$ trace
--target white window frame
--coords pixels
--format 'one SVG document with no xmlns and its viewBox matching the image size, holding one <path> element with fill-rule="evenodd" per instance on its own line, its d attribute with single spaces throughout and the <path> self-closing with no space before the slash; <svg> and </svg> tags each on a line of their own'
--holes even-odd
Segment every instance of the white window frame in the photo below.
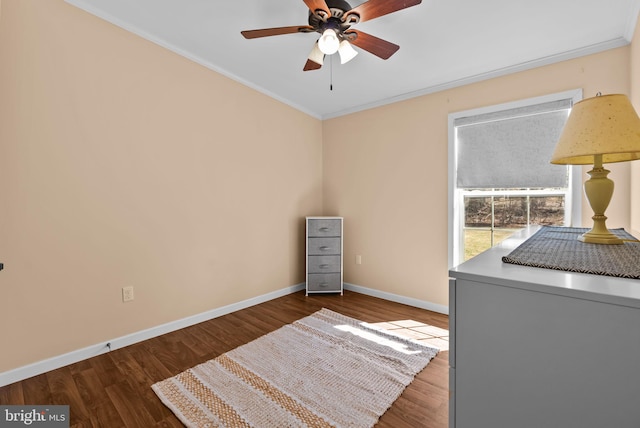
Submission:
<svg viewBox="0 0 640 428">
<path fill-rule="evenodd" d="M 457 188 L 457 143 L 456 139 L 454 121 L 459 118 L 519 108 L 527 106 L 566 99 L 572 99 L 573 104 L 582 99 L 582 89 L 568 91 L 506 103 L 448 114 L 448 263 L 450 267 L 456 266 L 463 261 L 464 243 L 464 218 L 459 214 L 464 210 L 464 196 L 486 196 L 499 195 L 528 196 L 565 195 L 565 222 L 567 226 L 578 225 L 581 221 L 581 204 L 582 180 L 580 166 L 569 166 L 569 176 L 568 191 L 542 190 L 520 190 L 494 191 L 490 190 L 482 191 L 475 190 L 471 191 Z"/>
</svg>

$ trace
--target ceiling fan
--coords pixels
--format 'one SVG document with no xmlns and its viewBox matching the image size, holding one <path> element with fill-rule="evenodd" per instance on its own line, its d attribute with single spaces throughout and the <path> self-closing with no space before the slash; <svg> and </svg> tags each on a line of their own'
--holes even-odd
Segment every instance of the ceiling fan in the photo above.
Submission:
<svg viewBox="0 0 640 428">
<path fill-rule="evenodd" d="M 304 71 L 320 69 L 323 64 L 324 56 L 339 53 L 342 65 L 357 56 L 357 51 L 353 49 L 352 44 L 381 58 L 386 60 L 398 50 L 399 46 L 366 33 L 351 28 L 352 25 L 377 18 L 421 3 L 421 0 L 369 0 L 352 9 L 345 0 L 303 0 L 309 9 L 308 25 L 280 27 L 244 31 L 240 33 L 248 39 L 295 33 L 307 33 L 316 32 L 322 34 L 314 46 L 303 69 Z"/>
</svg>

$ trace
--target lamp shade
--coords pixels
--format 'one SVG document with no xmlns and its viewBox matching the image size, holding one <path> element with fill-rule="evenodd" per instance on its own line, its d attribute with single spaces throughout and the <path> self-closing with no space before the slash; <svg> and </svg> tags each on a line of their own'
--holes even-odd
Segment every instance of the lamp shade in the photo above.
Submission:
<svg viewBox="0 0 640 428">
<path fill-rule="evenodd" d="M 358 53 L 351 45 L 346 39 L 340 42 L 338 51 L 341 61 L 341 65 L 346 63 L 355 57 Z"/>
<path fill-rule="evenodd" d="M 335 30 L 331 28 L 324 30 L 322 35 L 318 41 L 318 47 L 323 53 L 327 55 L 331 55 L 337 52 L 339 48 L 340 41 L 337 34 Z"/>
<path fill-rule="evenodd" d="M 594 155 L 602 155 L 602 163 L 610 163 L 628 161 L 640 159 L 640 120 L 631 103 L 625 95 L 619 94 L 610 94 L 585 99 L 575 104 L 564 127 L 551 159 L 551 164 L 572 164 L 581 165 L 594 164 Z"/>
<path fill-rule="evenodd" d="M 320 49 L 318 45 L 318 42 L 316 42 L 308 58 L 310 60 L 316 63 L 316 64 L 323 65 L 324 55 L 324 54 Z"/>
</svg>

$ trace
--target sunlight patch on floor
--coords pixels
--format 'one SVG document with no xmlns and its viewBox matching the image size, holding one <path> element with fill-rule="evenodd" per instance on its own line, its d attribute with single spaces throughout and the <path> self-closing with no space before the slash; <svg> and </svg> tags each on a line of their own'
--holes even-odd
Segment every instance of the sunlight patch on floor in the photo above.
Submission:
<svg viewBox="0 0 640 428">
<path fill-rule="evenodd" d="M 449 330 L 412 320 L 399 320 L 395 321 L 372 323 L 369 324 L 379 328 L 393 332 L 395 334 L 410 338 L 438 348 L 442 351 L 447 351 L 449 348 Z"/>
<path fill-rule="evenodd" d="M 334 328 L 348 332 L 381 345 L 386 346 L 408 355 L 421 353 L 423 351 L 417 350 L 412 350 L 404 343 L 388 339 L 379 334 L 352 326 L 348 325 L 338 325 Z"/>
</svg>

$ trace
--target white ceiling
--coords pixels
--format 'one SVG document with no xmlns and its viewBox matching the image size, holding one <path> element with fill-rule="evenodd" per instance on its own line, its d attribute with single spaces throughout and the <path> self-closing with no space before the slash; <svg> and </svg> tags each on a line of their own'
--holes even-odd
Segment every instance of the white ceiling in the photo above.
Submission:
<svg viewBox="0 0 640 428">
<path fill-rule="evenodd" d="M 291 34 L 248 40 L 241 36 L 240 31 L 265 28 L 307 24 L 308 9 L 302 0 L 66 0 L 74 5 L 320 119 L 325 119 L 424 94 L 628 44 L 632 37 L 640 9 L 640 0 L 424 0 L 419 5 L 359 24 L 355 28 L 400 45 L 400 50 L 386 61 L 357 48 L 359 55 L 349 63 L 340 66 L 337 54 L 319 70 L 302 72 L 304 64 L 319 34 Z M 364 1 L 356 0 L 349 3 L 353 8 Z"/>
</svg>

